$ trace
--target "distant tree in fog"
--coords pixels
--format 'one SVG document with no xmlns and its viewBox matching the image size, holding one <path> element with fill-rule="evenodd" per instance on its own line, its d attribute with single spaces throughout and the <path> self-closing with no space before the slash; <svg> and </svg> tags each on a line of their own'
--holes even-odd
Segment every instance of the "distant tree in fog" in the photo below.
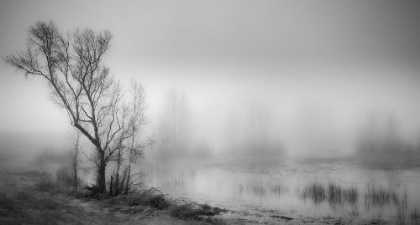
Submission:
<svg viewBox="0 0 420 225">
<path fill-rule="evenodd" d="M 105 192 L 105 170 L 109 161 L 113 160 L 116 152 L 123 149 L 136 152 L 141 150 L 130 141 L 136 134 L 137 128 L 141 126 L 141 117 L 135 117 L 137 109 L 128 103 L 121 85 L 109 73 L 109 68 L 102 64 L 103 58 L 109 49 L 112 36 L 108 30 L 97 33 L 90 29 L 78 29 L 74 32 L 63 35 L 53 22 L 37 22 L 28 29 L 27 49 L 16 54 L 5 57 L 5 62 L 20 71 L 24 72 L 25 76 L 32 75 L 41 77 L 47 81 L 51 100 L 61 108 L 65 109 L 70 119 L 71 125 L 77 129 L 93 144 L 96 154 L 93 160 L 97 170 L 97 185 L 101 193 Z M 143 89 L 134 95 L 145 92 Z"/>
<path fill-rule="evenodd" d="M 168 121 L 169 127 L 170 125 L 171 137 L 175 143 L 183 143 L 186 137 L 186 128 L 188 120 L 188 113 L 186 103 L 186 97 L 184 92 L 180 93 L 177 89 L 172 89 L 167 93 L 165 105 L 165 110 Z"/>
<path fill-rule="evenodd" d="M 268 109 L 260 105 L 255 104 L 251 104 L 249 110 L 249 115 L 248 119 L 250 126 L 250 138 L 251 142 L 254 147 L 262 148 L 266 145 L 269 127 L 269 113 Z"/>
<path fill-rule="evenodd" d="M 401 146 L 400 137 L 400 125 L 396 117 L 392 114 L 390 115 L 389 115 L 386 122 L 385 139 L 385 145 L 384 150 L 391 152 L 393 151 L 400 150 Z"/>
<path fill-rule="evenodd" d="M 189 121 L 190 111 L 188 107 L 187 100 L 185 93 L 179 91 L 175 89 L 170 89 L 167 93 L 164 100 L 164 104 L 162 110 L 162 117 L 161 117 L 158 125 L 157 138 L 159 142 L 157 150 L 161 156 L 167 157 L 170 155 L 181 153 L 186 153 L 187 148 L 188 134 Z"/>
<path fill-rule="evenodd" d="M 408 145 L 402 141 L 401 136 L 400 123 L 397 118 L 394 114 L 390 114 L 387 116 L 383 115 L 379 115 L 376 113 L 372 112 L 368 114 L 368 115 L 362 129 L 361 136 L 359 142 L 359 149 L 358 153 L 367 153 L 371 154 L 388 153 L 396 152 L 408 148 Z"/>
</svg>

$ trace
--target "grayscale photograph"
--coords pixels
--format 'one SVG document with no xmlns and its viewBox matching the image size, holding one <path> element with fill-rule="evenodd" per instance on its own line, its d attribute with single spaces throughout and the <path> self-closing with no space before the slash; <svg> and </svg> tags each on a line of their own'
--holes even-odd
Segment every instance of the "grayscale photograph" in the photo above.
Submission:
<svg viewBox="0 0 420 225">
<path fill-rule="evenodd" d="M 420 225 L 420 2 L 405 0 L 340 1 L 334 0 L 139 0 L 105 1 L 0 0 L 0 225 L 114 225 L 300 225 Z"/>
</svg>

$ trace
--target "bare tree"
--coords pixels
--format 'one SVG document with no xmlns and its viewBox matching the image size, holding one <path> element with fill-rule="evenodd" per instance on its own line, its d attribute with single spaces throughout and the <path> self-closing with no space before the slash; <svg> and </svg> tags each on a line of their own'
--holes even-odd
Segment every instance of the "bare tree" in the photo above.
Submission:
<svg viewBox="0 0 420 225">
<path fill-rule="evenodd" d="M 159 157 L 163 157 L 174 156 L 179 155 L 179 153 L 186 153 L 187 143 L 187 135 L 189 118 L 190 112 L 188 107 L 186 98 L 185 93 L 179 91 L 175 89 L 170 89 L 166 94 L 164 103 L 163 108 L 164 112 L 160 121 L 157 133 L 158 133 L 160 141 L 159 146 Z"/>
<path fill-rule="evenodd" d="M 106 189 L 105 182 L 105 173 L 108 162 L 113 159 L 114 155 L 118 150 L 130 147 L 129 140 L 134 136 L 132 120 L 130 115 L 132 111 L 130 105 L 126 104 L 121 85 L 109 73 L 109 69 L 102 64 L 102 60 L 109 48 L 112 35 L 108 30 L 97 33 L 90 29 L 77 30 L 71 34 L 62 35 L 53 22 L 38 22 L 29 28 L 27 49 L 15 55 L 7 56 L 5 62 L 20 71 L 24 72 L 26 77 L 30 75 L 39 76 L 46 79 L 50 92 L 51 100 L 60 107 L 65 109 L 70 119 L 71 125 L 78 129 L 94 146 L 96 158 L 94 160 L 97 171 L 97 185 L 99 192 L 104 193 Z"/>
<path fill-rule="evenodd" d="M 145 114 L 145 111 L 147 107 L 145 97 L 145 90 L 141 83 L 139 83 L 132 79 L 130 89 L 129 88 L 131 99 L 130 97 L 128 103 L 131 107 L 130 122 L 130 126 L 129 128 L 133 134 L 130 141 L 131 142 L 129 148 L 120 149 L 116 152 L 115 159 L 117 165 L 113 174 L 114 177 L 111 177 L 110 192 L 111 195 L 115 195 L 119 193 L 123 193 L 128 194 L 135 180 L 131 170 L 131 164 L 136 163 L 143 155 L 143 150 L 149 146 L 153 145 L 154 141 L 152 138 L 148 138 L 145 142 L 140 143 L 136 141 L 140 138 L 140 132 L 143 125 L 147 124 L 148 120 Z M 115 181 L 112 180 L 115 176 Z"/>
</svg>

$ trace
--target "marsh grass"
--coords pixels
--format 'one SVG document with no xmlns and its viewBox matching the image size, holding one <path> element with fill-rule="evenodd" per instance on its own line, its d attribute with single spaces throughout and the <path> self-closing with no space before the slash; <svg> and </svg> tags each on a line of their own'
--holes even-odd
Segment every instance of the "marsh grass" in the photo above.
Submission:
<svg viewBox="0 0 420 225">
<path fill-rule="evenodd" d="M 287 186 L 286 186 L 282 183 L 274 183 L 276 184 L 272 184 L 270 189 L 272 193 L 273 193 L 280 196 L 281 195 L 282 195 L 288 192 L 288 190 Z"/>
<path fill-rule="evenodd" d="M 169 208 L 170 205 L 171 207 L 171 201 L 167 199 L 165 195 L 157 189 L 155 188 L 147 188 L 149 189 L 145 189 L 139 190 L 132 194 L 128 196 L 118 196 L 114 199 L 122 201 L 126 202 L 129 206 L 137 206 L 141 205 L 144 206 L 148 206 L 156 209 L 161 210 Z"/>
<path fill-rule="evenodd" d="M 365 197 L 364 195 L 365 202 L 365 206 L 369 207 L 372 206 L 381 206 L 388 205 L 392 203 L 392 201 L 396 202 L 395 201 L 398 197 L 395 191 L 386 189 L 382 187 L 378 187 L 373 185 L 367 185 L 366 188 Z"/>
<path fill-rule="evenodd" d="M 137 192 L 127 196 L 115 196 L 110 200 L 110 204 L 119 206 L 123 205 L 127 205 L 129 208 L 122 209 L 117 207 L 115 211 L 119 210 L 124 213 L 141 213 L 144 215 L 149 214 L 155 211 L 160 210 L 167 211 L 171 217 L 182 220 L 193 220 L 200 223 L 198 224 L 226 224 L 222 221 L 212 217 L 219 214 L 222 212 L 226 212 L 226 210 L 216 207 L 212 207 L 206 204 L 201 204 L 183 199 L 170 199 L 156 188 L 149 188 L 137 191 Z"/>
<path fill-rule="evenodd" d="M 358 201 L 358 191 L 357 187 L 353 186 L 346 188 L 342 187 L 339 185 L 334 183 L 330 183 L 326 186 L 320 183 L 316 182 L 312 182 L 304 187 L 304 189 L 298 192 L 301 198 L 303 198 L 306 202 L 306 199 L 310 199 L 317 204 L 327 200 L 330 205 L 334 206 L 338 204 L 342 204 L 347 203 L 351 205 L 356 205 Z"/>
<path fill-rule="evenodd" d="M 339 204 L 343 203 L 343 197 L 342 199 L 343 194 L 343 190 L 342 190 L 341 186 L 338 185 L 333 183 L 329 183 L 328 186 L 328 200 L 330 204 L 335 204 L 339 203 Z"/>
<path fill-rule="evenodd" d="M 411 210 L 410 214 L 411 224 L 418 225 L 420 225 L 420 211 L 418 207 L 416 206 L 417 207 L 413 207 L 415 208 Z"/>
<path fill-rule="evenodd" d="M 223 212 L 227 211 L 218 207 L 212 207 L 206 204 L 197 204 L 196 202 L 188 201 L 182 199 L 174 200 L 174 204 L 169 208 L 171 216 L 179 219 L 188 220 L 194 220 L 210 222 L 212 224 L 226 224 L 221 220 L 220 220 L 211 217 L 217 215 Z"/>
<path fill-rule="evenodd" d="M 356 205 L 358 202 L 359 196 L 357 187 L 353 186 L 350 187 L 346 189 L 343 189 L 342 193 L 344 201 L 345 201 L 352 205 Z"/>
<path fill-rule="evenodd" d="M 406 189 L 404 189 L 404 193 L 400 197 L 396 195 L 394 196 L 393 197 L 393 201 L 396 208 L 397 214 L 397 219 L 398 223 L 402 225 L 405 224 L 406 220 L 407 212 L 407 194 Z"/>
<path fill-rule="evenodd" d="M 288 192 L 288 188 L 283 183 L 279 182 L 274 183 L 270 182 L 265 182 L 261 180 L 253 180 L 244 184 L 242 183 L 237 184 L 237 190 L 239 194 L 241 194 L 245 191 L 253 196 L 256 196 L 261 198 L 267 195 L 272 194 L 279 196 L 284 194 Z"/>
<path fill-rule="evenodd" d="M 262 181 L 255 181 L 253 182 L 249 182 L 247 185 L 247 190 L 251 192 L 252 194 L 256 196 L 261 197 L 265 196 L 267 192 L 267 188 L 263 183 Z"/>
<path fill-rule="evenodd" d="M 306 185 L 301 193 L 301 197 L 306 201 L 306 199 L 312 199 L 314 203 L 318 204 L 319 203 L 320 203 L 326 199 L 327 195 L 325 187 L 321 183 L 315 182 L 311 182 L 310 184 Z"/>
</svg>

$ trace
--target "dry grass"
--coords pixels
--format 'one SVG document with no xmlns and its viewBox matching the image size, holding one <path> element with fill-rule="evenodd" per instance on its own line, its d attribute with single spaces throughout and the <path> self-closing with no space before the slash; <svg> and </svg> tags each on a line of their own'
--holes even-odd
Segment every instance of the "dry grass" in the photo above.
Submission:
<svg viewBox="0 0 420 225">
<path fill-rule="evenodd" d="M 82 210 L 78 210 L 59 202 L 54 197 L 34 195 L 35 194 L 23 191 L 15 193 L 0 193 L 0 224 L 57 224 L 61 222 L 65 224 L 77 224 L 78 220 L 75 218 L 80 218 Z"/>
<path fill-rule="evenodd" d="M 303 191 L 301 192 L 301 196 L 304 200 L 308 199 L 312 199 L 315 204 L 320 203 L 326 199 L 327 197 L 327 195 L 325 187 L 321 184 L 317 182 L 313 182 L 304 187 Z"/>
<path fill-rule="evenodd" d="M 317 204 L 327 200 L 330 205 L 342 204 L 347 203 L 351 205 L 357 204 L 358 200 L 358 191 L 357 187 L 353 186 L 346 188 L 334 183 L 329 183 L 327 187 L 320 183 L 312 182 L 305 186 L 303 190 L 300 192 L 300 196 L 305 200 L 310 199 Z"/>
<path fill-rule="evenodd" d="M 381 206 L 391 204 L 392 200 L 398 198 L 396 192 L 391 190 L 386 189 L 382 187 L 379 187 L 371 185 L 367 185 L 367 189 L 364 197 L 365 199 L 365 204 L 367 207 L 374 206 Z"/>
<path fill-rule="evenodd" d="M 352 205 L 356 205 L 358 202 L 359 196 L 357 187 L 353 186 L 349 187 L 351 188 L 343 189 L 343 193 L 342 191 L 344 201 L 345 201 Z"/>
<path fill-rule="evenodd" d="M 420 211 L 418 207 L 414 207 L 410 213 L 411 224 L 418 225 L 420 225 Z"/>
<path fill-rule="evenodd" d="M 192 220 L 203 221 L 208 222 L 212 224 L 226 224 L 222 220 L 211 218 L 214 216 L 227 211 L 216 207 L 212 207 L 206 204 L 198 204 L 194 202 L 183 200 L 177 200 L 170 208 L 170 215 L 176 218 L 186 220 Z"/>
<path fill-rule="evenodd" d="M 287 193 L 288 189 L 283 183 L 276 183 L 271 186 L 271 192 L 277 195 L 279 195 L 279 196 L 284 194 Z"/>
<path fill-rule="evenodd" d="M 342 190 L 341 186 L 338 185 L 333 183 L 329 183 L 328 186 L 328 200 L 330 204 L 342 203 L 343 190 Z"/>
<path fill-rule="evenodd" d="M 261 181 L 259 182 L 256 181 L 248 183 L 247 188 L 247 190 L 251 192 L 252 194 L 257 196 L 262 197 L 267 193 L 267 189 Z"/>
</svg>

